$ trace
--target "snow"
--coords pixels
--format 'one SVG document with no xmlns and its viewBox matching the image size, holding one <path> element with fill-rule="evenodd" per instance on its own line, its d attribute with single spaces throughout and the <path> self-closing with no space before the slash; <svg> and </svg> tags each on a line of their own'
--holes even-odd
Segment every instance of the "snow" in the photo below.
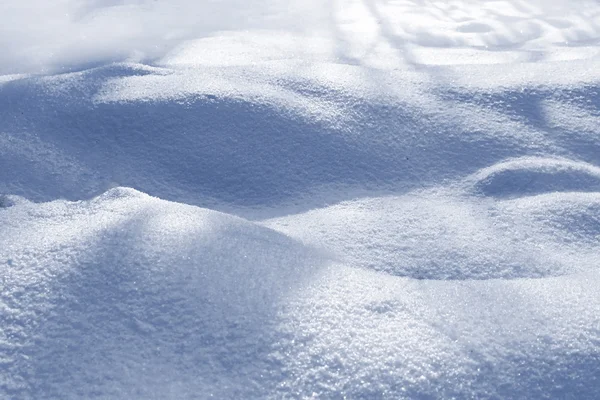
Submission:
<svg viewBox="0 0 600 400">
<path fill-rule="evenodd" d="M 600 205 L 599 194 L 560 194 L 554 193 L 501 201 L 477 200 L 442 192 L 438 193 L 412 193 L 408 195 L 355 200 L 301 214 L 266 221 L 267 225 L 314 246 L 320 246 L 335 252 L 336 256 L 350 264 L 395 275 L 421 279 L 448 280 L 542 278 L 596 270 L 600 232 L 598 213 Z"/>
<path fill-rule="evenodd" d="M 600 387 L 600 134 L 600 3 L 586 0 L 316 1 L 63 0 L 49 5 L 38 0 L 0 3 L 0 339 L 0 398 L 135 398 L 596 398 Z"/>
<path fill-rule="evenodd" d="M 264 332 L 277 310 L 278 298 L 290 295 L 319 263 L 315 255 L 285 236 L 229 215 L 156 199 L 131 189 L 115 188 L 92 200 L 76 202 L 55 201 L 41 204 L 23 203 L 5 209 L 1 215 L 3 230 L 1 258 L 5 260 L 3 280 L 3 328 L 1 341 L 3 352 L 2 391 L 8 397 L 129 397 L 157 398 L 189 396 L 212 392 L 219 397 L 242 393 L 256 396 L 247 380 L 256 379 L 261 370 L 250 368 L 254 364 L 268 368 L 268 359 L 263 359 L 268 337 Z"/>
</svg>

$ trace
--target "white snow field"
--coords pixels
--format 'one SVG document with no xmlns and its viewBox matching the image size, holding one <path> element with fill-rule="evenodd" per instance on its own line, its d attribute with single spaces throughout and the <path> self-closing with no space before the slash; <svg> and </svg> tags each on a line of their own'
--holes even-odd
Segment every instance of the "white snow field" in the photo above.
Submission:
<svg viewBox="0 0 600 400">
<path fill-rule="evenodd" d="M 0 2 L 0 399 L 342 399 L 597 399 L 600 395 L 600 2 L 589 0 L 304 0 L 199 1 L 185 0 L 26 0 Z"/>
</svg>

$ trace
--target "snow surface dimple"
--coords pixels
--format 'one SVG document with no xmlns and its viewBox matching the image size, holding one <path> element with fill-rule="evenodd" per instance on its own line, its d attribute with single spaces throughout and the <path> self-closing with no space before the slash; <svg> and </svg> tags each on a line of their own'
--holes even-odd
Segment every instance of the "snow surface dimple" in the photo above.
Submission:
<svg viewBox="0 0 600 400">
<path fill-rule="evenodd" d="M 482 170 L 466 181 L 473 180 L 474 191 L 487 196 L 502 197 L 510 197 L 560 191 L 581 191 L 600 192 L 600 168 L 590 164 L 563 159 L 539 158 L 523 158 L 503 162 Z"/>
<path fill-rule="evenodd" d="M 10 196 L 4 195 L 0 195 L 0 208 L 7 208 L 12 206 L 16 203 L 15 202 Z"/>
</svg>

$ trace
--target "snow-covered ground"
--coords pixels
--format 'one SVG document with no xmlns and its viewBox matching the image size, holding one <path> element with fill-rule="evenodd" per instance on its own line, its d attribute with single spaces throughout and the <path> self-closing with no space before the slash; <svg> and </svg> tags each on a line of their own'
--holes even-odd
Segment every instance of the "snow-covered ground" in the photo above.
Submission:
<svg viewBox="0 0 600 400">
<path fill-rule="evenodd" d="M 531 398 L 595 399 L 600 391 L 600 2 L 580 0 L 456 0 L 252 0 L 195 1 L 189 0 L 26 0 L 0 3 L 0 399 L 404 398 Z"/>
</svg>

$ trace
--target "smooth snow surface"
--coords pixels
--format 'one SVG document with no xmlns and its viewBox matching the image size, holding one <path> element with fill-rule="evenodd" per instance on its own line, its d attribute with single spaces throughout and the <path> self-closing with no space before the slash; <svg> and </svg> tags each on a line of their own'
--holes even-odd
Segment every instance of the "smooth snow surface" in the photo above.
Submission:
<svg viewBox="0 0 600 400">
<path fill-rule="evenodd" d="M 62 0 L 54 3 L 28 0 L 0 3 L 0 231 L 0 399 L 206 399 L 301 398 L 432 399 L 442 398 L 595 399 L 600 391 L 600 5 L 592 0 L 316 1 Z"/>
</svg>

